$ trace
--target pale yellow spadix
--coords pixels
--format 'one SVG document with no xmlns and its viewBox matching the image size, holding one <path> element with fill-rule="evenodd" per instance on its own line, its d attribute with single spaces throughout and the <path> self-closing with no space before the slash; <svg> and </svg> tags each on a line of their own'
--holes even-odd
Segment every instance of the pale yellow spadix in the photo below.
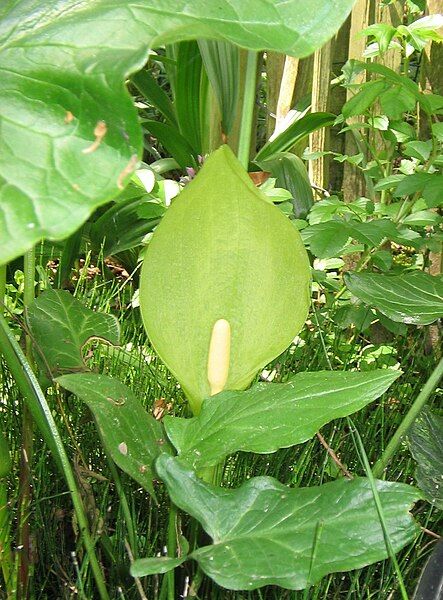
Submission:
<svg viewBox="0 0 443 600">
<path fill-rule="evenodd" d="M 210 392 L 212 396 L 222 391 L 225 387 L 228 378 L 230 358 L 231 332 L 230 325 L 228 321 L 224 319 L 218 319 L 214 325 L 212 332 L 209 349 L 208 360 L 208 380 L 210 387 Z"/>
</svg>

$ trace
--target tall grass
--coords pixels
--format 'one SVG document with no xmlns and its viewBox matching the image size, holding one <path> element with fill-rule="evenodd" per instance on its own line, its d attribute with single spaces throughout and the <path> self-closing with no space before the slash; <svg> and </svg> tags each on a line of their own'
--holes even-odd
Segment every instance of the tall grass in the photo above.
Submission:
<svg viewBox="0 0 443 600">
<path fill-rule="evenodd" d="M 112 599 L 137 599 L 140 594 L 129 572 L 128 543 L 133 554 L 139 557 L 163 553 L 166 542 L 169 503 L 160 482 L 156 483 L 160 502 L 159 507 L 123 472 L 115 482 L 115 470 L 110 468 L 88 409 L 76 398 L 60 390 L 51 389 L 47 396 L 71 458 Z M 95 598 L 94 585 L 88 562 L 78 542 L 78 530 L 69 495 L 50 455 L 37 433 L 32 470 L 33 502 L 31 508 L 31 527 L 35 551 L 32 584 L 32 597 L 36 599 Z M 130 387 L 150 412 L 157 400 L 163 398 L 173 414 L 185 414 L 186 406 L 181 390 L 147 344 L 138 309 L 129 305 L 135 288 L 131 282 L 125 283 L 100 275 L 88 280 L 85 266 L 76 283 L 75 294 L 93 309 L 114 313 L 120 319 L 126 352 L 94 346 L 90 366 L 120 379 Z M 391 340 L 404 374 L 380 400 L 353 416 L 353 422 L 359 433 L 370 463 L 375 463 L 434 366 L 434 357 L 427 355 L 424 331 L 411 329 L 409 337 Z M 238 600 L 393 599 L 399 597 L 398 582 L 392 562 L 386 561 L 350 573 L 330 575 L 309 590 L 296 592 L 270 587 L 252 592 L 233 592 L 220 589 L 205 578 L 198 597 L 207 600 Z M 269 455 L 237 454 L 225 463 L 222 485 L 236 488 L 246 479 L 259 474 L 272 476 L 287 484 L 295 486 L 313 486 L 329 481 L 337 476 L 337 467 L 318 440 L 314 438 L 307 443 Z M 302 332 L 300 346 L 291 348 L 269 366 L 268 371 L 276 371 L 276 380 L 284 379 L 288 373 L 307 370 L 368 368 L 362 361 L 362 348 L 371 341 L 353 331 L 339 329 L 330 318 L 319 313 L 318 325 L 315 319 Z M 0 414 L 16 466 L 20 445 L 20 402 L 16 388 L 4 364 L 0 361 Z M 322 435 L 350 471 L 357 475 L 365 475 L 348 422 L 343 418 L 323 428 Z M 435 539 L 423 531 L 416 541 L 398 555 L 398 562 L 407 591 L 412 594 L 418 575 L 435 543 Z M 414 463 L 405 444 L 387 471 L 389 479 L 413 483 Z M 438 511 L 421 501 L 414 509 L 414 514 L 423 528 L 439 531 Z M 147 598 L 154 600 L 160 596 L 162 577 L 151 577 L 142 582 Z M 9 478 L 9 497 L 12 514 L 16 517 L 18 471 Z M 185 577 L 192 577 L 194 565 L 188 564 L 177 571 L 177 599 L 185 586 Z M 186 514 L 181 516 L 181 526 L 184 536 L 190 535 Z M 438 403 L 438 391 L 433 402 Z"/>
</svg>

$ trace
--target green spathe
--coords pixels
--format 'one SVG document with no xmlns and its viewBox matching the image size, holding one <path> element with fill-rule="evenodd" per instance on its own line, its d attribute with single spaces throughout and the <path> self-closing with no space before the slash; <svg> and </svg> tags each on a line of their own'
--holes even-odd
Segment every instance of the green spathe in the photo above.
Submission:
<svg viewBox="0 0 443 600">
<path fill-rule="evenodd" d="M 292 224 L 254 185 L 230 149 L 224 145 L 210 156 L 197 176 L 174 201 L 154 235 L 146 253 L 141 275 L 140 304 L 144 323 L 151 341 L 160 356 L 184 388 L 194 412 L 198 412 L 202 400 L 210 395 L 207 373 L 208 351 L 213 326 L 218 319 L 227 319 L 231 327 L 231 353 L 226 389 L 239 390 L 247 387 L 259 369 L 282 352 L 300 330 L 307 316 L 310 300 L 310 274 L 308 258 L 299 234 Z"/>
</svg>

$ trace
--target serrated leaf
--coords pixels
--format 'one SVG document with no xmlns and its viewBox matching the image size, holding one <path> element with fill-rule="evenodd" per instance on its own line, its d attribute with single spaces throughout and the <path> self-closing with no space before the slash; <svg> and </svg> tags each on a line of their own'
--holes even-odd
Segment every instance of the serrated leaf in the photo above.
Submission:
<svg viewBox="0 0 443 600">
<path fill-rule="evenodd" d="M 370 273 L 345 273 L 345 284 L 353 294 L 394 321 L 417 325 L 427 325 L 443 316 L 443 276 L 432 276 L 423 272 L 414 272 L 398 275 L 389 275 Z"/>
<path fill-rule="evenodd" d="M 182 459 L 196 468 L 215 465 L 227 456 L 239 450 L 260 453 L 268 453 L 309 440 L 325 424 L 334 419 L 352 414 L 377 398 L 400 376 L 401 372 L 384 369 L 368 373 L 346 372 L 328 372 L 298 373 L 285 383 L 258 383 L 246 392 L 223 392 L 204 401 L 199 416 L 188 419 L 166 416 L 164 422 L 167 433 Z"/>
<path fill-rule="evenodd" d="M 173 502 L 199 521 L 213 540 L 214 544 L 196 549 L 190 556 L 197 560 L 202 570 L 220 585 L 229 589 L 255 589 L 267 585 L 277 585 L 290 589 L 303 589 L 315 583 L 322 577 L 332 572 L 352 570 L 388 558 L 385 541 L 369 480 L 357 478 L 351 481 L 342 479 L 317 487 L 291 489 L 268 477 L 253 478 L 235 490 L 214 487 L 197 478 L 196 473 L 183 467 L 176 458 L 163 455 L 156 462 L 157 471 L 167 486 Z M 414 539 L 419 530 L 408 511 L 420 495 L 419 491 L 405 484 L 376 481 L 390 542 L 396 552 Z"/>
<path fill-rule="evenodd" d="M 86 373 L 63 375 L 56 380 L 60 385 L 77 396 L 87 404 L 93 415 L 104 446 L 107 452 L 117 465 L 150 493 L 154 498 L 153 477 L 153 468 L 155 459 L 162 453 L 168 450 L 169 446 L 164 434 L 161 424 L 150 415 L 146 411 L 130 389 L 118 380 L 111 377 L 90 372 Z"/>
<path fill-rule="evenodd" d="M 417 463 L 416 478 L 418 485 L 432 504 L 443 510 L 443 418 L 431 412 L 428 407 L 425 407 L 415 421 L 408 435 L 411 452 Z"/>
<path fill-rule="evenodd" d="M 55 4 L 36 0 L 9 0 L 0 7 L 0 111 L 1 117 L 0 162 L 0 263 L 6 262 L 21 254 L 43 238 L 61 239 L 71 234 L 83 223 L 96 207 L 116 196 L 136 166 L 143 145 L 135 107 L 124 85 L 126 78 L 144 65 L 149 55 L 149 47 L 201 37 L 228 41 L 255 50 L 270 49 L 298 56 L 306 56 L 325 43 L 338 29 L 349 13 L 355 0 L 312 0 L 307 12 L 304 0 L 271 3 L 266 0 L 221 0 L 213 4 L 203 0 L 156 0 L 135 4 L 127 0 L 94 0 L 86 3 L 75 0 L 61 0 Z"/>
<path fill-rule="evenodd" d="M 31 334 L 38 347 L 37 358 L 44 356 L 43 364 L 49 372 L 52 378 L 71 371 L 82 371 L 86 369 L 82 354 L 82 350 L 85 344 L 92 338 L 102 339 L 111 344 L 119 345 L 120 329 L 117 319 L 112 315 L 96 312 L 87 308 L 66 290 L 47 290 L 34 300 L 27 310 L 27 322 Z"/>
<path fill-rule="evenodd" d="M 294 226 L 254 185 L 229 148 L 224 145 L 209 157 L 196 177 L 173 202 L 154 234 L 146 252 L 141 274 L 140 303 L 145 327 L 156 350 L 183 387 L 191 403 L 193 410 L 197 410 L 202 400 L 210 395 L 207 371 L 209 344 L 215 322 L 221 318 L 229 321 L 231 328 L 231 346 L 228 378 L 225 389 L 243 389 L 249 385 L 258 370 L 283 351 L 290 343 L 304 323 L 310 302 L 310 279 L 308 258 L 299 234 Z"/>
</svg>

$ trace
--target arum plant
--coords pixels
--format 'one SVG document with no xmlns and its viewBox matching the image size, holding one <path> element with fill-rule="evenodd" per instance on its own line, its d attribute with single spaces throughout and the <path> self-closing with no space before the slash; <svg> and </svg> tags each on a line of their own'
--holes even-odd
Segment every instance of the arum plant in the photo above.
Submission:
<svg viewBox="0 0 443 600">
<path fill-rule="evenodd" d="M 170 572 L 186 561 L 197 561 L 199 570 L 227 589 L 253 589 L 272 584 L 291 589 L 306 589 L 330 572 L 351 570 L 386 558 L 413 540 L 419 529 L 408 512 L 421 493 L 409 485 L 357 478 L 341 479 L 314 488 L 290 488 L 269 477 L 254 477 L 235 490 L 218 487 L 217 466 L 239 451 L 269 453 L 307 441 L 327 422 L 352 414 L 380 397 L 400 374 L 398 370 L 385 369 L 366 372 L 320 372 L 295 374 L 282 383 L 252 383 L 260 369 L 286 349 L 303 325 L 309 309 L 310 271 L 307 255 L 295 226 L 254 185 L 230 149 L 224 146 L 210 156 L 199 173 L 174 202 L 157 229 L 146 252 L 141 275 L 140 302 L 144 323 L 152 344 L 185 391 L 194 417 L 188 418 L 166 416 L 161 425 L 146 413 L 133 394 L 120 383 L 106 376 L 77 371 L 57 377 L 56 382 L 85 400 L 94 415 L 106 450 L 116 463 L 155 496 L 153 477 L 161 477 L 175 506 L 193 516 L 213 540 L 208 544 L 177 544 L 174 507 L 167 556 L 137 559 L 130 569 L 135 577 L 166 572 L 170 599 L 176 592 Z M 36 302 L 44 305 L 44 294 Z"/>
</svg>

